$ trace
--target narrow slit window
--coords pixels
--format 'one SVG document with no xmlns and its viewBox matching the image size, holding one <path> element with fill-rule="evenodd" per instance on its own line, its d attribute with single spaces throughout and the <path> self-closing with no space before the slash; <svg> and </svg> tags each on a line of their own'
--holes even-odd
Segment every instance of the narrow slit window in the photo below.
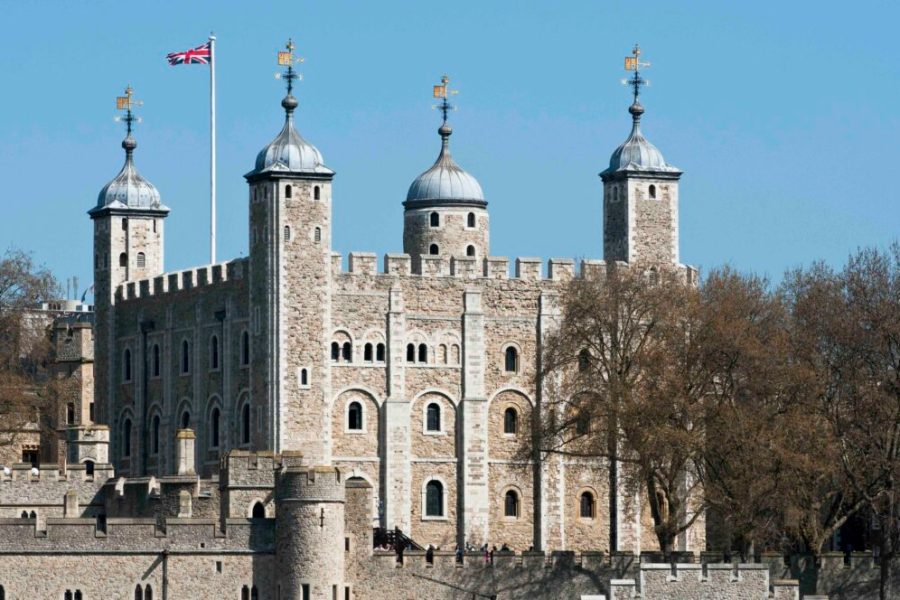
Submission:
<svg viewBox="0 0 900 600">
<path fill-rule="evenodd" d="M 407 345 L 406 354 L 406 360 L 411 363 L 415 362 L 415 358 L 416 354 L 415 345 L 411 343 Z"/>
<path fill-rule="evenodd" d="M 131 353 L 130 349 L 126 349 L 123 354 L 123 382 L 130 382 L 132 379 L 132 360 Z"/>
<path fill-rule="evenodd" d="M 473 229 L 476 225 L 476 217 L 474 213 L 470 212 L 467 216 L 467 226 Z"/>
<path fill-rule="evenodd" d="M 300 378 L 300 382 L 302 386 L 306 386 L 309 385 L 308 374 L 308 369 L 304 368 L 301 369 Z"/>
<path fill-rule="evenodd" d="M 373 345 L 370 343 L 366 343 L 364 347 L 364 362 L 373 362 Z"/>
<path fill-rule="evenodd" d="M 283 229 L 283 233 L 284 241 L 288 243 L 291 239 L 291 229 L 289 225 L 285 225 Z"/>
<path fill-rule="evenodd" d="M 656 186 L 652 184 L 649 187 L 649 197 L 655 200 L 656 196 Z"/>
<path fill-rule="evenodd" d="M 320 200 L 320 188 L 319 186 L 315 186 L 314 189 L 314 200 Z"/>
<path fill-rule="evenodd" d="M 334 340 L 331 345 L 331 360 L 337 362 L 340 358 L 340 344 Z"/>
<path fill-rule="evenodd" d="M 152 352 L 152 374 L 155 378 L 160 376 L 160 349 L 158 344 L 154 344 Z"/>
<path fill-rule="evenodd" d="M 211 413 L 210 418 L 210 435 L 209 442 L 210 448 L 218 448 L 220 443 L 220 413 L 218 408 L 214 408 Z"/>
<path fill-rule="evenodd" d="M 352 362 L 352 346 L 351 342 L 347 341 L 342 345 L 341 352 L 341 357 L 343 361 L 348 362 Z"/>
<path fill-rule="evenodd" d="M 219 370 L 219 345 L 218 338 L 216 335 L 212 335 L 210 342 L 210 368 L 214 370 Z"/>
<path fill-rule="evenodd" d="M 242 334 L 241 345 L 241 364 L 244 366 L 249 365 L 250 355 L 250 346 L 249 333 L 245 330 Z"/>
<path fill-rule="evenodd" d="M 439 227 L 440 223 L 440 218 L 439 213 L 435 212 L 431 212 L 429 218 L 431 227 Z"/>
<path fill-rule="evenodd" d="M 285 197 L 288 198 L 292 198 L 292 186 L 288 184 L 285 188 Z"/>
<path fill-rule="evenodd" d="M 379 343 L 376 347 L 376 362 L 385 362 L 385 344 Z"/>
<path fill-rule="evenodd" d="M 241 444 L 250 444 L 250 424 L 251 412 L 249 403 L 245 403 L 242 408 L 241 421 Z"/>
<path fill-rule="evenodd" d="M 184 340 L 182 343 L 181 368 L 181 374 L 188 374 L 190 371 L 190 347 L 188 341 Z"/>
</svg>

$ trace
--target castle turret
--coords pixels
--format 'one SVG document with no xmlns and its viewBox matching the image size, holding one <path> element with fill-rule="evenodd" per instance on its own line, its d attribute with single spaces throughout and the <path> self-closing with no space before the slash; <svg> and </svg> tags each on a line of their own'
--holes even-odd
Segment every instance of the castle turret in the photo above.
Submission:
<svg viewBox="0 0 900 600">
<path fill-rule="evenodd" d="M 161 202 L 160 194 L 155 187 L 138 173 L 134 160 L 134 153 L 137 143 L 132 133 L 133 125 L 137 120 L 132 110 L 136 103 L 133 99 L 133 91 L 129 85 L 122 97 L 117 98 L 117 107 L 125 112 L 126 136 L 122 143 L 125 154 L 125 163 L 116 177 L 102 188 L 95 207 L 88 212 L 94 223 L 94 255 L 95 361 L 101 367 L 96 374 L 95 389 L 95 422 L 111 424 L 115 416 L 112 404 L 115 397 L 116 373 L 122 373 L 120 359 L 114 351 L 113 313 L 116 287 L 126 281 L 151 278 L 164 271 L 163 223 L 170 210 Z M 135 357 L 135 364 L 139 364 L 140 357 Z"/>
<path fill-rule="evenodd" d="M 276 569 L 278 576 L 276 597 L 285 600 L 327 600 L 344 597 L 345 553 L 344 543 L 345 531 L 345 487 L 340 471 L 333 467 L 316 467 L 300 466 L 300 454 L 288 452 L 283 455 L 284 467 L 277 477 L 276 490 Z"/>
<path fill-rule="evenodd" d="M 447 122 L 447 113 L 452 107 L 447 100 L 451 92 L 448 88 L 449 79 L 444 75 L 441 85 L 435 87 L 435 95 L 442 99 L 443 122 L 438 131 L 442 141 L 439 155 L 433 166 L 416 178 L 410 186 L 404 206 L 404 229 L 403 240 L 404 252 L 412 256 L 413 271 L 420 272 L 420 257 L 424 255 L 441 255 L 451 257 L 473 257 L 480 260 L 489 255 L 489 219 L 486 202 L 480 185 L 476 179 L 456 164 L 450 153 L 449 140 L 453 131 Z"/>
<path fill-rule="evenodd" d="M 682 172 L 674 166 L 667 164 L 661 152 L 642 135 L 640 123 L 644 110 L 638 99 L 641 86 L 647 82 L 640 75 L 639 68 L 647 64 L 640 62 L 640 49 L 636 46 L 627 65 L 635 72 L 629 82 L 633 87 L 633 102 L 629 109 L 633 123 L 630 135 L 611 155 L 609 166 L 600 175 L 604 185 L 604 257 L 606 261 L 622 261 L 647 265 L 673 265 L 679 263 L 678 232 L 678 183 Z"/>
<path fill-rule="evenodd" d="M 299 77 L 292 67 L 294 45 L 290 43 L 278 59 L 286 61 L 287 94 L 281 103 L 286 114 L 282 131 L 258 153 L 254 169 L 246 175 L 250 196 L 250 274 L 251 396 L 254 407 L 250 414 L 265 414 L 261 429 L 254 426 L 251 447 L 276 451 L 302 448 L 312 462 L 320 463 L 327 460 L 322 432 L 325 427 L 325 408 L 330 395 L 325 349 L 330 338 L 331 242 L 331 200 L 333 171 L 324 165 L 322 154 L 295 130 L 295 114 L 298 102 L 292 93 L 294 80 Z"/>
</svg>

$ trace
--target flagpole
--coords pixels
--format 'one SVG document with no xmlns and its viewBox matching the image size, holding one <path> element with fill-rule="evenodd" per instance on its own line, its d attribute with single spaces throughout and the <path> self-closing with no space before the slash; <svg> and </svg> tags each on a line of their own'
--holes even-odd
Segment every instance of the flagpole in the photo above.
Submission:
<svg viewBox="0 0 900 600">
<path fill-rule="evenodd" d="M 216 38 L 211 32 L 209 37 L 210 45 L 210 127 L 211 135 L 210 142 L 211 146 L 210 201 L 210 263 L 215 265 L 216 259 L 216 127 L 215 108 L 216 104 L 215 97 L 215 70 L 216 60 L 214 51 Z"/>
</svg>

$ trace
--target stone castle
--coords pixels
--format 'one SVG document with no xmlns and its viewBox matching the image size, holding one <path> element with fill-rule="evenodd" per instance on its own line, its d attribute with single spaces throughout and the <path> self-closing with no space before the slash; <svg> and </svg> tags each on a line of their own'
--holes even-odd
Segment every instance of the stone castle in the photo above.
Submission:
<svg viewBox="0 0 900 600">
<path fill-rule="evenodd" d="M 604 461 L 540 455 L 531 450 L 532 434 L 548 386 L 538 377 L 542 342 L 560 319 L 559 296 L 571 278 L 601 276 L 613 262 L 643 269 L 678 268 L 693 282 L 697 271 L 680 264 L 678 252 L 678 170 L 641 134 L 642 107 L 634 96 L 631 134 L 613 153 L 601 175 L 604 207 L 603 260 L 550 259 L 516 258 L 513 275 L 507 258 L 491 256 L 488 203 L 477 180 L 456 163 L 450 153 L 451 128 L 444 113 L 437 161 L 411 183 L 404 205 L 403 254 L 350 253 L 347 270 L 331 246 L 333 177 L 319 150 L 298 134 L 293 117 L 298 105 L 288 79 L 284 125 L 247 174 L 249 210 L 249 257 L 172 273 L 164 272 L 164 224 L 169 212 L 156 188 L 136 171 L 129 96 L 124 165 L 88 213 L 94 224 L 95 327 L 68 327 L 57 338 L 60 357 L 74 364 L 82 391 L 73 394 L 64 447 L 66 466 L 15 464 L 0 477 L 0 598 L 224 598 L 296 600 L 395 597 L 573 598 L 594 594 L 631 598 L 638 586 L 644 598 L 741 598 L 774 592 L 777 598 L 798 598 L 796 582 L 771 585 L 780 572 L 765 565 L 722 565 L 713 560 L 661 567 L 635 557 L 658 548 L 640 492 L 625 485 Z M 389 535 L 437 551 L 396 553 L 373 550 L 373 535 Z M 705 547 L 705 525 L 700 519 L 677 544 L 685 559 Z M 522 554 L 453 553 L 465 544 L 507 546 Z"/>
</svg>

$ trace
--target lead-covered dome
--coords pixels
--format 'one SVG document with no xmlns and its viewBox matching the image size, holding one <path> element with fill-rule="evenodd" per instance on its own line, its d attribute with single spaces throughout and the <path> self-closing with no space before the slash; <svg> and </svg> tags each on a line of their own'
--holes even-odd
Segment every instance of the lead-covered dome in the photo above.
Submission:
<svg viewBox="0 0 900 600">
<path fill-rule="evenodd" d="M 281 101 L 286 113 L 286 117 L 284 126 L 280 133 L 266 146 L 258 153 L 254 170 L 247 175 L 253 175 L 266 172 L 286 172 L 309 173 L 330 175 L 334 173 L 325 166 L 321 152 L 314 146 L 308 142 L 295 130 L 293 114 L 298 103 L 295 97 L 289 94 Z"/>
<path fill-rule="evenodd" d="M 644 137 L 640 129 L 640 119 L 645 109 L 636 101 L 629 109 L 633 119 L 633 127 L 629 136 L 611 155 L 608 168 L 601 173 L 601 175 L 610 175 L 615 173 L 628 171 L 635 172 L 663 172 L 680 173 L 679 169 L 671 165 L 667 164 L 661 152 Z"/>
<path fill-rule="evenodd" d="M 160 194 L 156 187 L 139 174 L 134 163 L 133 153 L 138 144 L 130 132 L 122 143 L 122 146 L 126 153 L 125 163 L 116 177 L 104 186 L 99 193 L 96 207 L 91 212 L 99 211 L 106 208 L 159 210 L 168 211 L 167 207 L 162 204 Z"/>
<path fill-rule="evenodd" d="M 453 130 L 445 123 L 437 130 L 442 139 L 442 145 L 440 153 L 433 166 L 417 177 L 412 183 L 407 193 L 406 205 L 413 205 L 449 203 L 470 203 L 486 205 L 482 188 L 475 178 L 456 164 L 451 155 L 449 148 L 449 138 Z"/>
</svg>

